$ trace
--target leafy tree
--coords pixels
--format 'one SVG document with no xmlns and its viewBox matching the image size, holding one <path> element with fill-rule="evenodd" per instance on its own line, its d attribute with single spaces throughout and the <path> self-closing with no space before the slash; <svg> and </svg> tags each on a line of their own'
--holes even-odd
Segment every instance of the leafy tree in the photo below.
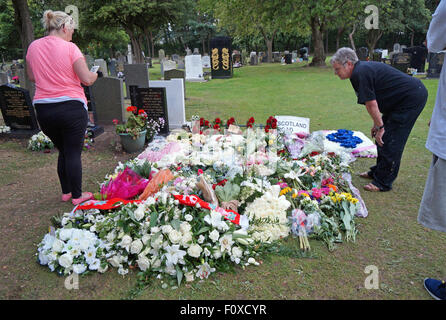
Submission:
<svg viewBox="0 0 446 320">
<path fill-rule="evenodd" d="M 283 0 L 258 1 L 254 0 L 233 0 L 229 1 L 207 0 L 200 0 L 200 6 L 208 12 L 212 12 L 216 19 L 218 19 L 220 27 L 225 27 L 232 35 L 240 37 L 262 35 L 268 52 L 268 62 L 271 62 L 273 43 L 278 32 L 285 32 L 294 28 L 292 16 L 293 16 L 292 5 L 293 1 Z"/>
</svg>

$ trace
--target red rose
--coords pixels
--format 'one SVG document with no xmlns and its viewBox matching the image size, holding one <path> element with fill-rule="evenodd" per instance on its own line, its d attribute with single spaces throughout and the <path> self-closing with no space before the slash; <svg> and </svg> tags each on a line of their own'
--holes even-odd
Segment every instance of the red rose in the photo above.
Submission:
<svg viewBox="0 0 446 320">
<path fill-rule="evenodd" d="M 264 129 L 266 133 L 268 133 L 270 129 L 270 127 L 268 124 L 267 127 L 266 125 Z"/>
<path fill-rule="evenodd" d="M 277 123 L 275 122 L 274 122 L 271 124 L 271 128 L 274 129 L 278 128 L 277 127 Z"/>
<path fill-rule="evenodd" d="M 221 119 L 220 118 L 216 118 L 215 121 L 216 124 L 220 124 L 221 123 Z"/>
<path fill-rule="evenodd" d="M 312 157 L 317 155 L 320 153 L 316 151 L 312 151 L 314 152 L 311 152 L 310 156 Z"/>
<path fill-rule="evenodd" d="M 219 130 L 220 128 L 221 127 L 217 124 L 216 123 L 213 127 L 214 129 Z"/>
<path fill-rule="evenodd" d="M 252 117 L 247 121 L 250 123 L 254 123 L 255 121 L 256 120 Z"/>
<path fill-rule="evenodd" d="M 205 126 L 208 127 L 210 126 L 209 122 L 207 119 L 204 123 Z"/>
</svg>

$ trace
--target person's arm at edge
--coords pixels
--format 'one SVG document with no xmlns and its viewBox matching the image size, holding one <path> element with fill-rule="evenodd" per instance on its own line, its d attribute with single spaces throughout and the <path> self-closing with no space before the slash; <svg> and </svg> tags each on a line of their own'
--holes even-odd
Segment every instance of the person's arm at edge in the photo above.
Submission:
<svg viewBox="0 0 446 320">
<path fill-rule="evenodd" d="M 76 60 L 73 65 L 74 70 L 76 74 L 84 85 L 89 86 L 91 86 L 96 80 L 99 74 L 91 72 L 88 68 L 85 59 L 83 57 Z"/>
<path fill-rule="evenodd" d="M 35 83 L 35 78 L 31 68 L 28 62 L 26 62 L 26 66 L 27 70 L 26 68 L 27 75 L 30 81 Z"/>
<path fill-rule="evenodd" d="M 429 51 L 435 53 L 446 49 L 446 37 L 443 36 L 446 32 L 446 0 L 442 0 L 438 6 L 435 12 L 432 16 L 432 18 L 426 38 L 427 42 L 427 47 Z"/>
</svg>

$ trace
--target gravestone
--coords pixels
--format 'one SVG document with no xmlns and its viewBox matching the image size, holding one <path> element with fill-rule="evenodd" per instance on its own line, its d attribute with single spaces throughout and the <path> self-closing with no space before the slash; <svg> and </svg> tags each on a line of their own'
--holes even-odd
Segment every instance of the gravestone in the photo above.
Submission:
<svg viewBox="0 0 446 320">
<path fill-rule="evenodd" d="M 177 69 L 173 69 L 171 70 L 165 71 L 164 76 L 164 80 L 179 79 L 183 79 L 183 83 L 184 97 L 186 97 L 185 76 L 185 72 L 182 70 Z"/>
<path fill-rule="evenodd" d="M 104 77 L 108 77 L 109 76 L 108 73 L 107 64 L 105 60 L 103 59 L 95 59 L 94 62 L 95 65 L 99 66 L 99 71 L 101 71 L 102 72 Z"/>
<path fill-rule="evenodd" d="M 158 52 L 158 55 L 160 63 L 162 63 L 162 62 L 165 58 L 165 51 L 162 49 L 161 48 Z"/>
<path fill-rule="evenodd" d="M 117 75 L 117 63 L 116 59 L 112 58 L 110 62 L 108 63 L 108 67 L 110 74 L 111 77 L 116 77 Z"/>
<path fill-rule="evenodd" d="M 82 84 L 87 101 L 88 112 L 89 116 L 89 121 L 87 127 L 88 132 L 90 132 L 91 139 L 92 138 L 94 138 L 98 136 L 104 132 L 104 128 L 98 125 L 98 119 L 96 111 L 96 106 L 94 96 L 92 92 L 92 86 L 86 86 Z"/>
<path fill-rule="evenodd" d="M 159 118 L 163 118 L 165 122 L 164 127 L 160 131 L 160 133 L 165 134 L 169 134 L 169 124 L 166 94 L 166 88 L 161 88 L 149 87 L 147 88 L 137 88 L 137 105 L 138 109 L 144 110 L 147 114 L 149 119 L 153 119 L 157 121 Z"/>
<path fill-rule="evenodd" d="M 137 97 L 137 90 L 138 86 L 131 85 L 133 86 L 129 86 L 129 94 L 132 107 L 133 106 L 137 106 L 138 102 Z"/>
<path fill-rule="evenodd" d="M 171 58 L 171 59 L 177 63 L 180 61 L 180 56 L 177 54 L 173 54 Z"/>
<path fill-rule="evenodd" d="M 150 67 L 148 68 L 153 68 L 153 64 L 152 59 L 151 57 L 145 57 L 145 60 L 146 64 Z"/>
<path fill-rule="evenodd" d="M 289 54 L 285 54 L 285 63 L 288 64 L 292 64 L 292 54 L 288 53 Z"/>
<path fill-rule="evenodd" d="M 131 44 L 128 44 L 127 55 L 127 60 L 128 64 L 133 64 L 133 57 L 132 48 Z"/>
<path fill-rule="evenodd" d="M 439 78 L 443 65 L 445 57 L 445 53 L 443 52 L 441 53 L 429 53 L 429 62 L 427 78 Z"/>
<path fill-rule="evenodd" d="M 200 55 L 201 56 L 198 48 L 194 48 L 193 55 Z"/>
<path fill-rule="evenodd" d="M 85 54 L 85 58 L 87 65 L 88 69 L 92 69 L 90 68 L 94 65 L 95 61 L 91 56 L 87 54 L 86 56 Z"/>
<path fill-rule="evenodd" d="M 240 53 L 234 53 L 232 56 L 233 66 L 234 68 L 239 67 L 243 66 L 242 65 L 242 57 Z"/>
<path fill-rule="evenodd" d="M 213 79 L 223 79 L 232 78 L 233 73 L 232 52 L 232 39 L 229 37 L 216 37 L 211 40 L 211 55 L 212 59 L 211 64 L 212 65 L 211 72 Z"/>
<path fill-rule="evenodd" d="M 8 84 L 9 83 L 8 76 L 6 72 L 0 72 L 0 85 Z"/>
<path fill-rule="evenodd" d="M 405 45 L 401 45 L 400 48 L 400 52 L 404 52 L 404 48 L 405 49 L 408 47 Z"/>
<path fill-rule="evenodd" d="M 165 60 L 161 62 L 161 74 L 162 78 L 164 76 L 164 72 L 169 70 L 176 69 L 176 62 L 171 60 Z"/>
<path fill-rule="evenodd" d="M 281 56 L 280 52 L 273 52 L 273 62 L 279 62 L 280 64 L 281 60 Z"/>
<path fill-rule="evenodd" d="M 309 59 L 309 51 L 308 47 L 303 47 L 301 48 L 300 48 L 299 52 L 300 58 L 304 61 L 308 61 Z"/>
<path fill-rule="evenodd" d="M 186 70 L 186 81 L 199 81 L 197 82 L 205 81 L 204 79 L 202 63 L 201 59 L 201 55 L 189 55 L 191 56 L 186 56 L 186 62 L 185 60 Z"/>
<path fill-rule="evenodd" d="M 183 79 L 172 79 L 168 81 L 150 81 L 150 88 L 157 88 L 155 89 L 163 88 L 166 90 L 167 104 L 168 123 L 170 129 L 177 129 L 182 127 L 186 123 L 185 112 L 185 103 L 184 94 L 182 89 L 184 85 Z"/>
<path fill-rule="evenodd" d="M 425 71 L 425 64 L 427 56 L 428 51 L 426 47 L 420 46 L 415 46 L 408 48 L 404 49 L 404 52 L 412 54 L 410 65 L 411 68 L 417 69 L 417 73 L 424 73 Z"/>
<path fill-rule="evenodd" d="M 250 55 L 250 65 L 258 65 L 258 60 L 257 53 L 255 52 L 251 52 Z"/>
<path fill-rule="evenodd" d="M 292 54 L 292 60 L 295 61 L 297 60 L 298 56 L 297 51 L 293 51 Z"/>
<path fill-rule="evenodd" d="M 405 73 L 407 73 L 407 69 L 410 68 L 411 54 L 409 53 L 395 53 L 394 55 L 393 53 L 391 65 L 395 68 Z"/>
<path fill-rule="evenodd" d="M 186 55 L 192 55 L 192 52 L 190 48 L 188 46 L 186 49 Z"/>
<path fill-rule="evenodd" d="M 369 51 L 367 47 L 360 47 L 357 51 L 357 55 L 359 60 L 362 61 L 367 61 L 369 55 Z"/>
<path fill-rule="evenodd" d="M 119 78 L 109 77 L 101 77 L 103 78 L 98 78 L 92 86 L 92 92 L 94 99 L 97 118 L 97 124 L 111 124 L 114 118 L 122 122 L 125 120 L 124 96 L 123 93 L 123 80 Z"/>
<path fill-rule="evenodd" d="M 387 49 L 383 49 L 385 50 L 382 50 L 381 58 L 383 59 L 387 59 L 389 55 L 389 53 Z"/>
<path fill-rule="evenodd" d="M 185 64 L 184 60 L 180 59 L 178 63 L 178 65 L 177 69 L 181 69 L 184 70 L 185 68 Z"/>
<path fill-rule="evenodd" d="M 396 53 L 402 52 L 401 49 L 401 47 L 399 43 L 395 43 L 393 46 L 393 52 Z"/>
<path fill-rule="evenodd" d="M 33 105 L 28 90 L 11 85 L 7 84 L 0 86 L 0 105 L 3 118 L 5 125 L 11 127 L 10 137 L 14 137 L 23 138 L 32 136 L 40 131 L 37 121 Z"/>
<path fill-rule="evenodd" d="M 203 56 L 202 59 L 202 64 L 203 68 L 211 68 L 211 60 L 209 56 Z"/>
<path fill-rule="evenodd" d="M 137 86 L 143 88 L 149 87 L 149 73 L 147 65 L 144 63 L 140 64 L 124 64 L 124 69 L 126 89 L 126 97 L 128 98 L 130 93 L 129 86 Z"/>
</svg>

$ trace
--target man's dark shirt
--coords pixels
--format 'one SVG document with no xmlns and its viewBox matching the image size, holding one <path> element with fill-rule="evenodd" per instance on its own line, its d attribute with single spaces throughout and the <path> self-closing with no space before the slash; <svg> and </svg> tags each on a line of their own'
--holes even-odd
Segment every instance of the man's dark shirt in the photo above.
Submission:
<svg viewBox="0 0 446 320">
<path fill-rule="evenodd" d="M 365 104 L 366 101 L 377 100 L 379 111 L 384 114 L 400 109 L 402 107 L 406 107 L 411 104 L 415 100 L 414 94 L 422 84 L 420 80 L 414 77 L 408 75 L 387 64 L 379 62 L 372 62 L 358 61 L 355 65 L 350 80 L 358 98 L 358 104 Z"/>
</svg>

